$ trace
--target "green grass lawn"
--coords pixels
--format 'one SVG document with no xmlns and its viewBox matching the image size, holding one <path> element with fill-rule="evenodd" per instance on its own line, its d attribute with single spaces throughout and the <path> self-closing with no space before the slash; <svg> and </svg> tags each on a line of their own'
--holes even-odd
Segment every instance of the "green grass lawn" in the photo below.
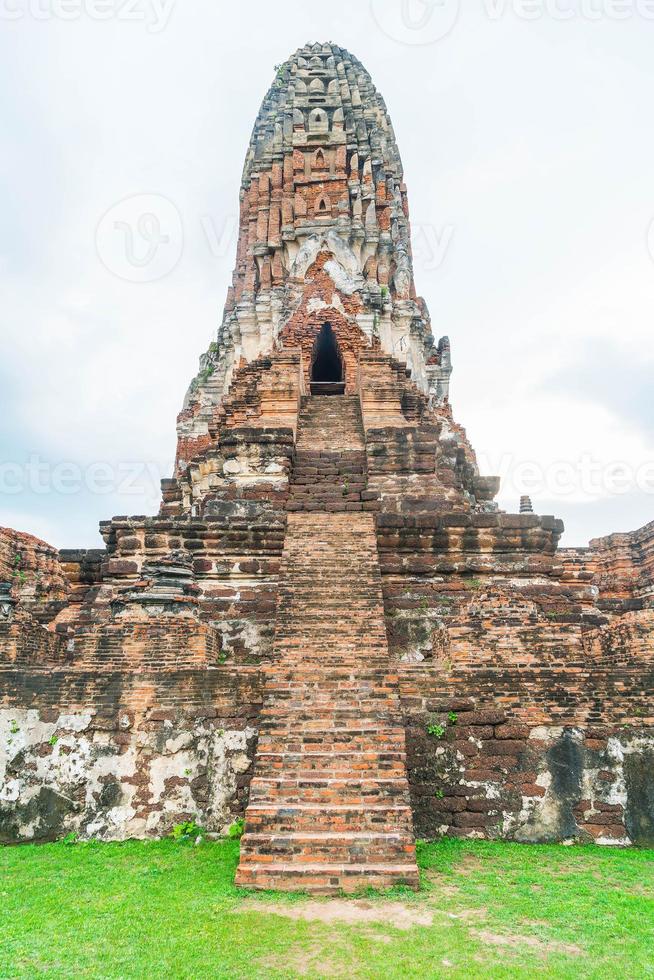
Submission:
<svg viewBox="0 0 654 980">
<path fill-rule="evenodd" d="M 164 841 L 117 844 L 61 844 L 0 848 L 0 977 L 322 977 L 568 977 L 637 978 L 654 976 L 654 851 L 519 845 L 452 841 L 418 846 L 424 888 L 417 894 L 395 890 L 391 895 L 339 900 L 309 899 L 301 896 L 253 895 L 235 888 L 232 882 L 238 858 L 238 842 L 203 843 L 199 846 Z"/>
</svg>

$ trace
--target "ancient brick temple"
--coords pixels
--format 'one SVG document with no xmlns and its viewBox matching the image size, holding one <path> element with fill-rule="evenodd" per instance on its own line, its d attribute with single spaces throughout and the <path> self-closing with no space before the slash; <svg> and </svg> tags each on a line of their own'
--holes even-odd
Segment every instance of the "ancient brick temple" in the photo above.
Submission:
<svg viewBox="0 0 654 980">
<path fill-rule="evenodd" d="M 303 47 L 280 68 L 257 117 L 244 168 L 236 266 L 218 336 L 203 356 L 179 417 L 177 463 L 157 517 L 117 517 L 101 524 L 104 551 L 59 551 L 18 531 L 0 531 L 0 841 L 48 840 L 70 831 L 107 840 L 161 835 L 190 817 L 217 834 L 243 814 L 246 822 L 237 881 L 242 885 L 324 891 L 417 882 L 413 836 L 487 836 L 523 841 L 593 839 L 600 843 L 654 843 L 654 526 L 592 542 L 588 549 L 557 549 L 563 526 L 555 517 L 502 513 L 493 502 L 499 481 L 479 474 L 474 453 L 449 404 L 450 346 L 433 338 L 427 307 L 414 287 L 406 187 L 390 118 L 366 71 L 354 57 L 332 44 Z"/>
</svg>

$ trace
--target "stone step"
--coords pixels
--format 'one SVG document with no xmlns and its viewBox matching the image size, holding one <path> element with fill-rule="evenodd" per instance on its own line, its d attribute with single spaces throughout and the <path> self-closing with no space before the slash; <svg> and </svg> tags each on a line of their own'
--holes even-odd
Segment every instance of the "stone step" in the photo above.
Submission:
<svg viewBox="0 0 654 980">
<path fill-rule="evenodd" d="M 313 451 L 298 449 L 295 454 L 295 468 L 308 467 L 352 467 L 364 473 L 367 468 L 367 456 L 365 451 L 352 451 L 344 450 L 332 452 L 322 451 Z"/>
<path fill-rule="evenodd" d="M 367 603 L 352 610 L 353 620 L 341 623 L 335 618 L 334 611 L 330 609 L 330 614 L 305 624 L 294 631 L 292 619 L 305 614 L 310 610 L 309 604 L 298 602 L 288 603 L 277 613 L 280 618 L 277 649 L 293 650 L 300 655 L 310 652 L 314 659 L 335 650 L 340 650 L 346 658 L 354 656 L 358 657 L 357 662 L 368 669 L 377 668 L 381 669 L 386 645 L 386 631 L 383 623 L 372 621 L 369 637 L 356 636 L 356 618 L 366 618 L 371 611 Z M 375 658 L 374 663 L 368 660 L 368 656 Z M 342 667 L 352 666 L 344 661 Z M 310 665 L 307 659 L 305 666 Z"/>
<path fill-rule="evenodd" d="M 330 733 L 306 731 L 301 733 L 294 730 L 280 728 L 276 730 L 266 730 L 259 733 L 258 752 L 266 754 L 279 752 L 286 749 L 290 752 L 297 753 L 314 750 L 322 750 L 338 753 L 345 751 L 350 752 L 387 752 L 404 751 L 404 744 L 395 737 L 384 737 L 371 732 L 364 732 L 348 730 Z"/>
<path fill-rule="evenodd" d="M 295 595 L 289 595 L 283 590 L 278 597 L 277 612 L 279 620 L 283 623 L 297 610 L 312 613 L 312 618 L 303 624 L 304 629 L 309 629 L 315 623 L 325 622 L 331 617 L 332 635 L 335 641 L 346 631 L 358 631 L 359 638 L 365 641 L 365 637 L 361 636 L 361 625 L 354 617 L 376 612 L 375 603 L 371 598 L 353 589 L 354 594 L 351 598 L 348 617 L 335 617 L 334 613 L 339 609 L 339 603 L 346 599 L 346 595 L 335 593 L 336 584 L 333 589 L 316 584 L 315 590 L 312 595 L 308 586 L 305 592 L 305 587 Z M 371 616 L 371 629 L 379 636 L 386 623 L 379 618 Z"/>
<path fill-rule="evenodd" d="M 350 717 L 345 716 L 337 719 L 326 716 L 314 720 L 308 711 L 306 719 L 300 719 L 292 713 L 286 713 L 277 717 L 267 717 L 262 719 L 261 726 L 263 732 L 268 735 L 276 733 L 293 735 L 297 738 L 303 735 L 321 733 L 324 737 L 326 744 L 331 744 L 335 736 L 373 736 L 377 734 L 380 739 L 399 739 L 400 745 L 404 737 L 404 730 L 397 727 L 401 718 L 399 709 L 395 718 L 383 719 L 376 717 L 359 718 L 354 714 Z M 297 732 L 298 721 L 302 721 L 302 732 Z M 325 717 L 329 724 L 325 725 Z"/>
<path fill-rule="evenodd" d="M 318 774 L 328 778 L 340 778 L 345 774 L 355 778 L 370 774 L 384 776 L 392 775 L 404 777 L 406 770 L 406 757 L 404 753 L 380 752 L 341 752 L 316 753 L 304 752 L 281 752 L 258 753 L 258 762 L 261 766 L 262 770 L 271 774 L 282 772 L 302 778 Z"/>
<path fill-rule="evenodd" d="M 395 670 L 389 670 L 388 666 L 381 668 L 368 669 L 364 666 L 337 666 L 326 668 L 317 674 L 315 669 L 302 664 L 294 664 L 288 668 L 280 667 L 270 668 L 267 677 L 267 684 L 283 685 L 285 681 L 290 689 L 302 683 L 325 685 L 342 684 L 359 688 L 367 683 L 376 688 L 386 686 L 396 689 L 400 674 Z"/>
<path fill-rule="evenodd" d="M 319 651 L 306 656 L 304 662 L 307 667 L 314 666 L 316 670 L 323 666 L 330 668 L 338 666 L 354 668 L 358 659 L 363 661 L 369 666 L 381 666 L 381 657 L 379 647 L 371 645 L 367 648 L 357 647 L 353 642 L 351 646 L 342 646 L 330 642 L 325 634 L 323 643 L 317 630 L 313 636 L 302 638 L 302 642 L 297 643 L 293 642 L 293 637 L 289 631 L 280 637 L 278 644 L 274 651 L 275 663 L 284 669 L 292 663 L 294 658 L 306 651 L 309 641 L 320 647 Z"/>
<path fill-rule="evenodd" d="M 337 382 L 316 382 L 312 381 L 310 385 L 311 396 L 325 397 L 329 396 L 334 397 L 340 397 L 344 396 L 345 388 L 345 382 L 341 381 Z"/>
<path fill-rule="evenodd" d="M 364 660 L 369 665 L 377 666 L 381 658 L 378 647 L 370 647 L 369 649 L 357 650 L 355 645 L 344 649 L 329 644 L 327 640 L 320 644 L 319 634 L 312 637 L 304 637 L 304 643 L 296 645 L 290 635 L 280 639 L 279 644 L 274 651 L 275 660 L 272 669 L 287 669 L 291 667 L 294 658 L 302 655 L 308 644 L 312 642 L 321 647 L 319 652 L 306 657 L 305 666 L 318 672 L 323 668 L 346 667 L 353 670 L 356 666 L 358 657 Z"/>
<path fill-rule="evenodd" d="M 297 453 L 325 454 L 325 456 L 333 456 L 335 451 L 340 450 L 344 454 L 365 452 L 359 402 L 357 397 L 343 395 L 336 398 L 313 395 L 302 405 L 298 428 Z"/>
<path fill-rule="evenodd" d="M 320 493 L 324 495 L 337 492 L 347 495 L 355 492 L 359 493 L 365 490 L 367 486 L 367 481 L 363 479 L 352 479 L 336 478 L 331 474 L 318 473 L 313 475 L 304 475 L 300 478 L 294 480 L 290 488 L 290 494 L 298 497 L 311 493 Z"/>
<path fill-rule="evenodd" d="M 366 712 L 373 712 L 387 709 L 396 714 L 398 709 L 394 691 L 390 688 L 382 688 L 378 690 L 357 689 L 354 685 L 345 686 L 342 682 L 325 684 L 319 681 L 307 682 L 291 687 L 282 687 L 278 685 L 268 686 L 264 701 L 264 710 L 270 709 L 272 714 L 285 710 L 296 711 L 307 705 L 325 708 L 333 707 L 336 699 L 342 708 L 348 707 Z"/>
<path fill-rule="evenodd" d="M 320 649 L 305 657 L 305 666 L 319 671 L 323 666 L 328 669 L 339 667 L 355 668 L 358 660 L 362 660 L 370 667 L 382 667 L 380 646 L 371 644 L 368 648 L 357 647 L 355 643 L 339 645 L 329 641 L 325 630 L 323 637 L 317 630 L 313 635 L 305 635 L 300 643 L 295 643 L 290 630 L 281 636 L 273 652 L 274 660 L 270 663 L 280 669 L 287 669 L 291 667 L 293 659 L 304 654 L 309 644 L 313 643 Z"/>
<path fill-rule="evenodd" d="M 263 703 L 266 707 L 277 704 L 283 707 L 299 707 L 307 703 L 339 704 L 343 708 L 368 705 L 372 709 L 387 702 L 396 712 L 398 707 L 394 682 L 381 682 L 376 686 L 373 681 L 363 682 L 362 686 L 357 686 L 355 681 L 342 679 L 332 680 L 316 677 L 310 678 L 305 676 L 294 683 L 292 678 L 269 678 Z"/>
<path fill-rule="evenodd" d="M 343 587 L 342 580 L 335 576 L 324 575 L 314 580 L 312 589 L 312 582 L 300 582 L 296 591 L 288 593 L 286 589 L 281 589 L 278 598 L 278 612 L 283 615 L 288 605 L 309 607 L 318 618 L 325 618 L 321 615 L 326 603 L 334 609 L 338 609 L 340 600 L 340 618 L 332 621 L 334 636 L 338 635 L 338 631 L 349 624 L 355 625 L 350 617 L 343 615 L 342 602 L 346 597 L 350 603 L 352 613 L 377 611 L 374 595 L 369 592 L 363 583 L 357 584 L 353 583 L 350 591 Z M 357 571 L 362 577 L 368 570 L 360 567 Z M 375 617 L 372 622 L 373 626 L 383 622 Z"/>
<path fill-rule="evenodd" d="M 358 764 L 351 762 L 339 764 L 320 759 L 320 765 L 310 763 L 316 761 L 310 759 L 303 765 L 300 761 L 291 763 L 279 757 L 277 762 L 271 761 L 272 754 L 267 754 L 267 758 L 261 762 L 266 765 L 266 774 L 272 778 L 275 774 L 292 776 L 302 781 L 318 776 L 324 779 L 330 780 L 386 778 L 403 778 L 406 771 L 406 759 L 399 759 L 389 764 L 377 763 L 366 763 L 362 762 Z"/>
<path fill-rule="evenodd" d="M 375 666 L 381 661 L 382 645 L 386 637 L 377 630 L 365 644 L 360 637 L 358 645 L 351 627 L 342 638 L 335 635 L 334 620 L 327 619 L 315 623 L 300 636 L 292 628 L 290 623 L 285 620 L 278 635 L 278 641 L 274 649 L 274 656 L 278 657 L 284 651 L 294 651 L 295 655 L 305 653 L 309 644 L 313 644 L 311 655 L 306 657 L 305 664 L 315 662 L 320 663 L 322 658 L 337 651 L 343 655 L 342 665 L 356 663 L 356 658 L 368 665 L 372 662 L 370 658 L 376 657 Z M 296 606 L 297 612 L 301 615 L 305 611 L 302 606 Z M 367 610 L 363 610 L 364 617 Z"/>
<path fill-rule="evenodd" d="M 405 737 L 398 691 L 398 674 L 389 661 L 374 518 L 365 514 L 323 514 L 289 514 L 283 555 L 272 658 L 265 670 L 264 702 L 259 721 L 259 736 L 237 881 L 246 887 L 296 889 L 318 892 L 351 891 L 370 886 L 385 888 L 399 881 L 418 887 L 406 766 Z M 313 500 L 306 507 L 335 506 L 334 502 Z"/>
<path fill-rule="evenodd" d="M 250 801 L 246 814 L 246 833 L 266 833 L 277 834 L 289 832 L 314 832 L 329 833 L 358 832 L 411 833 L 412 817 L 410 806 L 399 803 L 371 803 L 365 806 L 357 804 L 314 803 L 290 804 Z"/>
<path fill-rule="evenodd" d="M 286 512 L 291 513 L 308 513 L 315 514 L 320 512 L 325 513 L 362 513 L 366 514 L 378 512 L 381 508 L 381 503 L 377 501 L 344 502 L 312 500 L 304 502 L 289 499 L 286 504 Z"/>
<path fill-rule="evenodd" d="M 348 475 L 353 478 L 367 476 L 367 460 L 364 453 L 351 454 L 343 453 L 317 456 L 306 453 L 297 452 L 295 456 L 293 468 L 293 477 L 300 475 L 314 476 L 318 474 L 341 474 Z"/>
<path fill-rule="evenodd" d="M 345 866 L 337 864 L 299 865 L 277 862 L 270 864 L 253 864 L 239 865 L 236 880 L 237 886 L 260 890 L 297 891 L 323 895 L 352 894 L 367 889 L 384 890 L 401 884 L 416 890 L 419 886 L 418 872 L 414 861 L 407 861 L 406 865 L 351 865 Z"/>
<path fill-rule="evenodd" d="M 321 653 L 305 657 L 305 665 L 310 668 L 312 667 L 317 671 L 324 667 L 330 668 L 341 667 L 356 668 L 357 656 L 365 660 L 368 665 L 376 665 L 380 659 L 378 649 L 361 650 L 357 652 L 356 648 L 350 650 L 336 649 L 324 643 L 321 647 Z M 306 648 L 307 643 L 296 645 L 291 642 L 292 638 L 288 636 L 288 644 L 282 640 L 274 652 L 275 659 L 274 663 L 276 668 L 288 668 L 292 663 L 294 658 L 301 654 Z"/>
<path fill-rule="evenodd" d="M 339 728 L 350 730 L 354 728 L 361 730 L 367 727 L 372 731 L 375 727 L 383 734 L 389 731 L 402 722 L 402 716 L 396 704 L 385 702 L 370 706 L 370 702 L 364 702 L 360 710 L 354 701 L 346 709 L 318 700 L 309 700 L 300 704 L 294 704 L 287 708 L 284 704 L 269 704 L 263 709 L 260 720 L 262 729 L 268 731 L 273 727 L 282 724 L 304 725 L 305 721 L 312 725 L 305 730 L 322 731 L 327 732 Z"/>
<path fill-rule="evenodd" d="M 245 867 L 275 860 L 283 863 L 307 865 L 323 864 L 327 861 L 345 865 L 367 865 L 383 863 L 387 865 L 404 865 L 408 857 L 415 858 L 415 843 L 406 833 L 374 833 L 370 832 L 342 833 L 317 833 L 257 834 L 247 833 L 248 852 Z"/>
<path fill-rule="evenodd" d="M 335 500 L 347 502 L 353 502 L 361 499 L 361 494 L 366 484 L 353 485 L 330 481 L 314 481 L 309 485 L 293 485 L 290 489 L 290 499 L 297 501 L 309 500 L 324 501 Z"/>
<path fill-rule="evenodd" d="M 317 590 L 321 588 L 326 591 L 330 587 L 336 586 L 344 594 L 348 595 L 353 601 L 360 600 L 364 597 L 375 598 L 374 582 L 351 580 L 349 589 L 343 579 L 344 566 L 342 561 L 340 567 L 325 563 L 323 566 L 317 565 L 314 576 L 298 575 L 296 585 L 290 592 L 284 583 L 279 595 L 292 597 L 294 595 L 312 595 L 309 591 L 304 592 L 313 582 Z M 360 562 L 357 566 L 357 571 L 365 570 L 369 576 L 375 574 L 373 569 Z M 289 555 L 290 560 L 295 556 Z M 316 556 L 318 560 L 320 556 Z"/>
<path fill-rule="evenodd" d="M 296 453 L 293 469 L 293 476 L 302 475 L 312 476 L 324 474 L 349 474 L 350 478 L 365 477 L 367 473 L 367 461 L 364 453 L 358 454 L 335 454 L 328 458 L 324 456 L 315 457 L 307 453 Z"/>
<path fill-rule="evenodd" d="M 350 725 L 339 722 L 327 727 L 322 719 L 314 723 L 309 718 L 301 721 L 293 719 L 291 723 L 283 718 L 262 720 L 260 728 L 260 737 L 264 739 L 288 739 L 290 744 L 307 744 L 310 737 L 319 737 L 325 747 L 347 743 L 353 748 L 364 745 L 374 748 L 384 748 L 392 746 L 398 737 L 393 730 L 384 726 L 380 722 L 371 721 L 369 727 L 365 728 L 353 719 Z M 302 731 L 298 733 L 297 728 L 301 723 Z"/>
<path fill-rule="evenodd" d="M 335 593 L 334 589 L 326 589 L 317 586 L 313 595 L 303 591 L 289 597 L 284 591 L 278 596 L 277 615 L 283 624 L 296 611 L 312 613 L 312 618 L 303 624 L 304 629 L 310 629 L 314 623 L 327 622 L 331 616 L 332 637 L 336 640 L 346 631 L 353 633 L 358 628 L 359 638 L 365 641 L 365 636 L 361 636 L 361 625 L 354 617 L 361 615 L 365 616 L 376 611 L 374 602 L 365 595 L 356 594 L 351 598 L 350 617 L 335 617 L 334 613 L 339 609 L 339 598 L 343 601 L 347 597 Z M 385 622 L 379 618 L 371 616 L 371 627 L 379 636 L 382 626 L 385 631 Z"/>
<path fill-rule="evenodd" d="M 267 678 L 266 704 L 283 699 L 295 699 L 301 701 L 308 696 L 314 695 L 319 698 L 343 698 L 346 704 L 350 696 L 357 701 L 368 698 L 372 700 L 392 696 L 396 700 L 397 677 L 380 679 L 376 684 L 374 679 L 362 680 L 361 684 L 357 684 L 356 678 L 343 676 L 337 677 L 311 676 L 308 672 L 299 677 L 288 676 L 289 671 L 280 676 L 276 672 Z"/>
<path fill-rule="evenodd" d="M 392 727 L 393 723 L 400 725 L 402 718 L 397 701 L 370 702 L 369 698 L 360 704 L 352 703 L 345 707 L 338 703 L 319 701 L 289 703 L 285 700 L 281 702 L 274 701 L 263 708 L 260 718 L 262 726 L 276 723 L 281 719 L 291 720 L 295 724 L 309 722 L 324 729 L 336 727 L 350 727 L 364 728 L 368 726 L 372 729 L 376 726 Z"/>
<path fill-rule="evenodd" d="M 315 612 L 315 618 L 305 622 L 299 626 L 301 634 L 295 634 L 298 641 L 294 646 L 300 650 L 307 638 L 316 641 L 324 638 L 327 647 L 342 646 L 345 652 L 350 651 L 357 635 L 355 616 L 364 619 L 373 613 L 368 602 L 356 603 L 351 611 L 352 619 L 341 622 L 334 616 L 335 608 L 333 600 L 325 613 L 323 609 Z M 293 602 L 285 602 L 283 595 L 278 601 L 278 612 L 281 630 L 279 635 L 292 639 L 292 618 L 313 612 L 309 601 L 297 596 Z M 368 646 L 368 638 L 358 633 L 358 648 L 361 654 L 361 660 L 365 663 L 364 654 L 368 648 L 371 652 L 379 648 L 379 644 L 386 635 L 384 624 L 375 617 L 372 624 L 370 641 Z M 314 652 L 319 656 L 321 649 Z"/>
<path fill-rule="evenodd" d="M 283 623 L 289 620 L 292 613 L 296 611 L 312 613 L 312 618 L 303 624 L 304 630 L 309 630 L 315 625 L 319 625 L 323 623 L 331 623 L 331 634 L 335 642 L 343 635 L 354 634 L 359 624 L 353 618 L 344 618 L 342 622 L 332 614 L 339 609 L 338 597 L 333 595 L 333 589 L 327 596 L 321 591 L 317 591 L 315 598 L 323 598 L 318 607 L 314 606 L 311 595 L 301 593 L 288 598 L 283 594 L 278 597 L 278 614 Z M 374 603 L 365 597 L 354 597 L 349 614 L 353 617 L 358 614 L 364 616 L 374 611 Z M 381 635 L 381 631 L 383 624 L 381 620 L 373 621 L 372 625 L 376 630 L 377 635 Z M 358 631 L 359 638 L 362 639 L 360 631 Z"/>
<path fill-rule="evenodd" d="M 303 779 L 287 774 L 278 777 L 268 774 L 253 777 L 250 788 L 250 802 L 254 804 L 275 803 L 285 807 L 300 803 L 304 804 L 323 803 L 328 805 L 332 803 L 357 805 L 364 807 L 383 803 L 390 804 L 403 799 L 407 789 L 406 777 L 384 777 L 380 775 L 373 778 L 359 779 L 353 777 L 328 779 L 323 776 L 311 776 Z"/>
<path fill-rule="evenodd" d="M 332 476 L 335 483 L 337 476 L 345 481 L 365 483 L 367 479 L 367 468 L 364 462 L 348 462 L 341 460 L 335 463 L 313 463 L 303 460 L 296 460 L 293 470 L 293 481 L 297 482 L 319 478 L 325 479 Z"/>
<path fill-rule="evenodd" d="M 368 736 L 357 733 L 347 738 L 338 733 L 334 738 L 328 741 L 320 737 L 322 733 L 307 732 L 295 737 L 286 737 L 283 732 L 263 731 L 259 740 L 259 750 L 262 754 L 270 756 L 285 750 L 295 755 L 319 750 L 339 755 L 344 752 L 349 753 L 367 753 L 374 752 L 382 754 L 402 751 L 402 747 L 393 739 L 374 739 Z M 256 773 L 266 772 L 257 766 Z"/>
</svg>

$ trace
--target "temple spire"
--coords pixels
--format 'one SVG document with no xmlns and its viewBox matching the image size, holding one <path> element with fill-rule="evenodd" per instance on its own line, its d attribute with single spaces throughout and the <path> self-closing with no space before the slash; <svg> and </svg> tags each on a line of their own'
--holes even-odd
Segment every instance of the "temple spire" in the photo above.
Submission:
<svg viewBox="0 0 654 980">
<path fill-rule="evenodd" d="M 217 339 L 189 390 L 184 408 L 218 406 L 242 358 L 247 363 L 284 345 L 286 333 L 298 334 L 291 322 L 302 304 L 314 296 L 315 269 L 325 270 L 331 281 L 322 284 L 320 301 L 346 319 L 349 329 L 359 331 L 368 348 L 379 342 L 381 349 L 405 362 L 414 382 L 435 404 L 447 400 L 451 370 L 448 345 L 435 343 L 425 302 L 417 298 L 413 270 L 408 201 L 400 155 L 386 105 L 365 68 L 347 51 L 331 43 L 302 46 L 278 68 L 256 119 L 246 155 L 240 191 L 240 227 L 234 273 Z M 306 327 L 318 334 L 322 320 Z"/>
</svg>

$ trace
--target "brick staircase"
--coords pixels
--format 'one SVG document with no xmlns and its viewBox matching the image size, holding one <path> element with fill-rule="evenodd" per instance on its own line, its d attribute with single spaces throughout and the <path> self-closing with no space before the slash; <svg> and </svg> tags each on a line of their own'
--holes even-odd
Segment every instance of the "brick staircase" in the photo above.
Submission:
<svg viewBox="0 0 654 980">
<path fill-rule="evenodd" d="M 279 593 L 273 657 L 267 673 L 256 760 L 236 881 L 241 886 L 262 889 L 301 890 L 325 894 L 402 884 L 417 888 L 418 881 L 406 769 L 405 740 L 397 690 L 398 678 L 389 663 L 374 518 L 370 513 L 328 512 L 329 502 L 318 496 L 319 509 L 309 513 L 289 513 Z M 354 398 L 317 396 L 313 401 L 333 404 L 304 404 L 298 443 L 299 464 L 304 466 L 303 452 L 315 452 L 326 442 L 337 452 L 358 452 L 364 440 Z M 324 482 L 298 484 L 319 493 Z"/>
<path fill-rule="evenodd" d="M 379 509 L 378 494 L 367 489 L 366 457 L 358 398 L 353 396 L 314 396 L 302 399 L 295 463 L 290 487 L 288 507 L 289 512 L 308 511 L 342 512 L 347 511 L 374 511 Z"/>
</svg>

